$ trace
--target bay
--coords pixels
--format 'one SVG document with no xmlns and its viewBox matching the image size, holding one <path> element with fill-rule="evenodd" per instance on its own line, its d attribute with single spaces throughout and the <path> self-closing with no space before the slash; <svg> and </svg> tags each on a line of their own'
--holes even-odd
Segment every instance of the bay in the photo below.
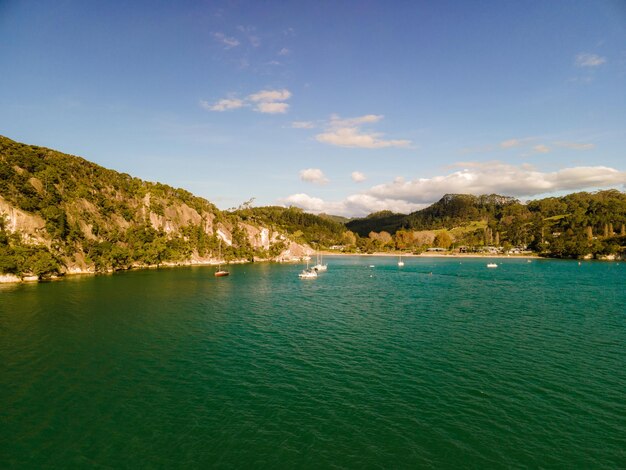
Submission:
<svg viewBox="0 0 626 470">
<path fill-rule="evenodd" d="M 485 259 L 405 258 L 401 269 L 393 257 L 328 257 L 329 270 L 313 280 L 300 280 L 301 265 L 257 264 L 230 266 L 230 278 L 213 278 L 213 267 L 148 270 L 93 277 L 70 277 L 60 282 L 0 286 L 0 466 L 4 468 L 367 468 L 618 468 L 626 466 L 626 359 L 626 263 L 510 259 L 496 260 L 500 267 L 488 270 Z"/>
</svg>

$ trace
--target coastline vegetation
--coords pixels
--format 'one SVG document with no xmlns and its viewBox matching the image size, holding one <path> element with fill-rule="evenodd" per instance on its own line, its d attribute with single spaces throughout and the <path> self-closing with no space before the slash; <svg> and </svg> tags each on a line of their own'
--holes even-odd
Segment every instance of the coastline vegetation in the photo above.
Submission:
<svg viewBox="0 0 626 470">
<path fill-rule="evenodd" d="M 88 266 L 96 272 L 127 269 L 133 266 L 159 265 L 166 262 L 183 262 L 192 258 L 211 258 L 217 256 L 219 243 L 217 230 L 227 233 L 232 243 L 222 246 L 222 257 L 227 261 L 268 257 L 280 250 L 285 244 L 279 241 L 266 250 L 251 243 L 241 218 L 235 214 L 219 210 L 213 204 L 184 190 L 157 183 L 148 182 L 100 166 L 83 159 L 38 146 L 22 144 L 0 136 L 0 255 L 0 274 L 13 274 L 19 277 L 34 276 L 42 278 L 61 273 L 68 266 Z M 27 226 L 17 230 L 10 222 L 11 214 Z"/>
<path fill-rule="evenodd" d="M 0 135 L 0 273 L 43 278 L 60 273 L 70 265 L 92 266 L 93 271 L 102 272 L 203 258 L 215 257 L 219 244 L 218 229 L 229 233 L 232 242 L 221 247 L 224 260 L 250 260 L 275 258 L 287 247 L 284 239 L 274 240 L 267 250 L 252 242 L 246 227 L 267 228 L 289 235 L 290 239 L 313 248 L 351 253 L 402 252 L 420 253 L 433 248 L 466 252 L 533 252 L 544 256 L 566 258 L 624 256 L 626 241 L 626 194 L 617 190 L 583 192 L 531 201 L 526 204 L 507 196 L 450 194 L 425 209 L 406 215 L 385 211 L 350 220 L 335 216 L 310 214 L 294 207 L 252 207 L 252 199 L 233 211 L 221 211 L 208 201 L 184 190 L 145 181 L 99 166 L 84 159 L 37 146 L 21 144 Z M 28 215 L 30 226 L 19 231 L 9 222 L 12 210 Z"/>
</svg>

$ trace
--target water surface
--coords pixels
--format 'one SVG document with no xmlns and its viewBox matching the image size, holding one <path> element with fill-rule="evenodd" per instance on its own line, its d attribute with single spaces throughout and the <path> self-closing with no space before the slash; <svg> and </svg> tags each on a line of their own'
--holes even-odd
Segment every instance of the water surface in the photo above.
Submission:
<svg viewBox="0 0 626 470">
<path fill-rule="evenodd" d="M 626 359 L 626 263 L 504 259 L 497 269 L 487 269 L 485 259 L 406 258 L 402 269 L 392 257 L 328 257 L 329 270 L 314 280 L 297 279 L 302 266 L 266 264 L 231 266 L 229 278 L 214 278 L 210 267 L 150 270 L 95 277 L 73 277 L 60 282 L 0 287 L 0 466 L 4 468 L 251 468 L 297 467 L 302 468 L 486 468 L 622 468 L 626 466 Z"/>
</svg>

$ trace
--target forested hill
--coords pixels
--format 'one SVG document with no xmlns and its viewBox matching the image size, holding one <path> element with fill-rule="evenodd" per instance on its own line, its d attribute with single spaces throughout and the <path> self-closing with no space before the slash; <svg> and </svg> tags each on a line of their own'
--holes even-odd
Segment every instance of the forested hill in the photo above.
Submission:
<svg viewBox="0 0 626 470">
<path fill-rule="evenodd" d="M 466 194 L 446 194 L 440 200 L 428 207 L 407 215 L 400 214 L 384 211 L 371 214 L 364 218 L 354 219 L 346 224 L 348 228 L 362 236 L 367 236 L 369 232 L 383 230 L 392 234 L 400 229 L 423 230 L 430 230 L 444 228 L 451 228 L 474 221 L 500 217 L 507 206 L 521 206 L 520 202 L 514 198 L 495 194 L 477 196 Z"/>
<path fill-rule="evenodd" d="M 328 248 L 334 245 L 355 245 L 355 237 L 340 220 L 348 220 L 343 218 L 324 215 L 316 215 L 305 212 L 301 209 L 294 207 L 265 206 L 267 207 L 242 207 L 234 213 L 245 220 L 280 229 L 285 231 L 296 240 L 300 240 L 318 248 Z"/>
<path fill-rule="evenodd" d="M 87 270 L 106 271 L 144 265 L 157 265 L 168 262 L 197 262 L 217 257 L 218 245 L 222 244 L 222 255 L 227 259 L 273 258 L 292 247 L 291 241 L 283 231 L 271 230 L 252 221 L 244 222 L 238 215 L 220 211 L 213 204 L 184 190 L 157 183 L 151 183 L 99 166 L 84 159 L 41 147 L 22 144 L 0 136 L 0 274 L 35 275 L 42 277 L 58 272 Z"/>
<path fill-rule="evenodd" d="M 578 257 L 592 255 L 607 255 L 623 253 L 626 242 L 626 194 L 617 190 L 607 190 L 591 193 L 585 192 L 573 193 L 565 196 L 540 199 L 523 204 L 513 198 L 496 195 L 477 196 L 458 194 L 445 195 L 441 200 L 426 208 L 408 215 L 396 214 L 389 212 L 375 213 L 365 218 L 351 220 L 346 226 L 361 236 L 385 243 L 393 242 L 396 248 L 418 250 L 432 246 L 445 247 L 464 245 L 472 249 L 493 245 L 497 247 L 509 246 L 523 246 L 545 255 L 559 257 Z M 435 231 L 441 237 L 433 241 Z"/>
</svg>

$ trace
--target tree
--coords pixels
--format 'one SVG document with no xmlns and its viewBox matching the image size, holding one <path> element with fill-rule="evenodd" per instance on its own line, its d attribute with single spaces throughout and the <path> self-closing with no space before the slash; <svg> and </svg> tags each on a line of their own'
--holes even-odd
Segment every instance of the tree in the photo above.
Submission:
<svg viewBox="0 0 626 470">
<path fill-rule="evenodd" d="M 449 235 L 447 231 L 443 231 L 438 233 L 435 237 L 434 242 L 433 242 L 436 247 L 448 249 L 451 245 L 452 243 L 452 239 L 450 235 Z"/>
</svg>

